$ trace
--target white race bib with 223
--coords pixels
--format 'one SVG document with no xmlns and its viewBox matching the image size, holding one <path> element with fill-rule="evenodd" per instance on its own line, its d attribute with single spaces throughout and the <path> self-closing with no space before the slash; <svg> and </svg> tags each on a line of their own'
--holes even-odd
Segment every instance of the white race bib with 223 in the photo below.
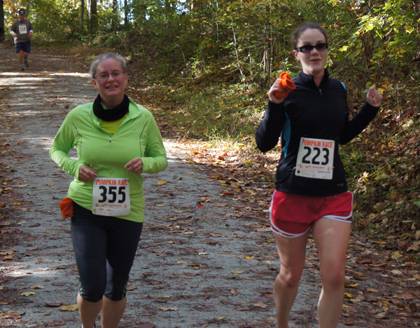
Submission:
<svg viewBox="0 0 420 328">
<path fill-rule="evenodd" d="M 124 216 L 130 214 L 130 201 L 129 184 L 127 178 L 96 178 L 93 183 L 92 213 L 97 215 L 110 216 Z"/>
<path fill-rule="evenodd" d="M 301 137 L 297 158 L 295 175 L 305 177 L 319 179 L 331 180 L 333 177 L 334 149 L 335 145 L 335 140 L 307 138 Z"/>
</svg>

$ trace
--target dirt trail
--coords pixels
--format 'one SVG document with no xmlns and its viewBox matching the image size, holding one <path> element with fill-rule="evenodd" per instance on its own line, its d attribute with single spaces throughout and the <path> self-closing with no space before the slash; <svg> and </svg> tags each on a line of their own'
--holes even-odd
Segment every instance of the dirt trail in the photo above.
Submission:
<svg viewBox="0 0 420 328">
<path fill-rule="evenodd" d="M 269 227 L 251 218 L 238 218 L 233 215 L 234 200 L 222 197 L 219 185 L 208 178 L 204 168 L 194 167 L 182 160 L 185 148 L 174 140 L 165 140 L 170 162 L 169 168 L 163 173 L 146 176 L 146 219 L 141 241 L 131 274 L 128 297 L 128 306 L 120 327 L 134 328 L 143 327 L 173 328 L 206 327 L 242 327 L 257 328 L 274 327 L 274 311 L 271 293 L 272 283 L 278 269 L 278 262 Z M 0 249 L 0 274 L 6 281 L 0 287 L 0 327 L 79 327 L 77 311 L 64 311 L 63 306 L 73 304 L 78 283 L 69 234 L 69 222 L 60 220 L 57 203 L 65 194 L 70 179 L 47 157 L 52 138 L 65 115 L 76 104 L 93 100 L 94 94 L 86 74 L 78 73 L 66 57 L 38 54 L 32 56 L 31 68 L 23 72 L 18 71 L 12 49 L 0 49 L 0 83 L 1 105 L 0 114 L 14 123 L 1 129 L 0 136 L 15 152 L 14 156 L 6 159 L 9 167 L 6 171 L 13 175 L 15 183 L 11 186 L 25 202 L 15 213 L 18 232 L 17 244 Z M 313 327 L 313 314 L 318 291 L 313 276 L 306 270 L 293 315 L 293 327 Z"/>
</svg>

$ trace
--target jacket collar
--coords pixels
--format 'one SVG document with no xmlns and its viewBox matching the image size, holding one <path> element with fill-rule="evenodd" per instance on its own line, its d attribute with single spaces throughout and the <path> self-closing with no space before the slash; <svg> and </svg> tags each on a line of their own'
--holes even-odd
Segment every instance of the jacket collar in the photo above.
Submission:
<svg viewBox="0 0 420 328">
<path fill-rule="evenodd" d="M 313 87 L 318 88 L 315 84 L 312 75 L 305 74 L 302 70 L 299 74 L 299 79 L 302 84 Z M 325 69 L 324 75 L 319 87 L 321 88 L 327 82 L 329 78 L 329 73 L 327 69 Z"/>
<path fill-rule="evenodd" d="M 137 104 L 129 98 L 129 105 L 128 109 L 129 109 L 124 119 L 121 123 L 122 124 L 129 120 L 133 119 L 139 116 L 142 112 Z M 100 126 L 100 119 L 97 117 L 96 116 L 93 111 L 93 103 L 90 105 L 92 106 L 92 110 L 90 111 L 90 115 L 93 120 L 98 127 Z"/>
</svg>

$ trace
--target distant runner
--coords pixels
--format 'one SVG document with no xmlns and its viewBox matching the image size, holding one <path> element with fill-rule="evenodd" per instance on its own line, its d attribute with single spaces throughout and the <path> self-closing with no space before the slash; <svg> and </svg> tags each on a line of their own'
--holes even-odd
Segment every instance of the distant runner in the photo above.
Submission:
<svg viewBox="0 0 420 328">
<path fill-rule="evenodd" d="M 27 13 L 25 9 L 22 8 L 18 10 L 19 19 L 12 25 L 10 32 L 14 40 L 16 48 L 16 53 L 18 54 L 19 62 L 22 71 L 29 66 L 28 58 L 31 51 L 31 40 L 33 32 L 32 25 L 30 21 L 26 19 Z"/>
</svg>

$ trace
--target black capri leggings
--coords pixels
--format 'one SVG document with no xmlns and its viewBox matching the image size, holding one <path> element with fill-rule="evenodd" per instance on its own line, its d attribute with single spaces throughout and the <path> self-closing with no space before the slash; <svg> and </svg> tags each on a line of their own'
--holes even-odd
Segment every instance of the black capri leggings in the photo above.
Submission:
<svg viewBox="0 0 420 328">
<path fill-rule="evenodd" d="M 123 299 L 126 294 L 126 288 L 130 271 L 134 258 L 136 252 L 142 229 L 142 223 L 139 223 L 111 217 L 95 215 L 90 211 L 74 203 L 74 214 L 71 221 L 71 230 L 74 252 L 79 273 L 81 286 L 79 292 L 83 299 L 93 302 L 101 300 L 103 295 L 112 300 L 117 301 Z"/>
</svg>

